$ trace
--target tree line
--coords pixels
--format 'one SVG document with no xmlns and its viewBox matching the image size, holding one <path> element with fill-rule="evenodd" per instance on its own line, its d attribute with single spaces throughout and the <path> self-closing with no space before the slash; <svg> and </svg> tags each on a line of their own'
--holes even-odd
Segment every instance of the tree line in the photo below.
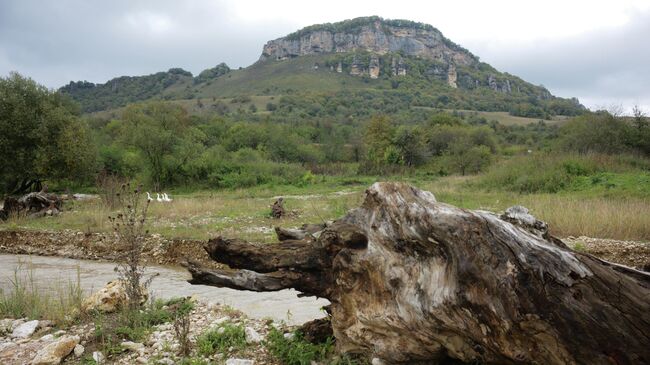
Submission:
<svg viewBox="0 0 650 365">
<path fill-rule="evenodd" d="M 438 175 L 479 173 L 504 155 L 525 154 L 529 150 L 617 153 L 629 152 L 650 155 L 650 127 L 643 111 L 637 110 L 634 117 L 619 117 L 606 112 L 588 113 L 557 126 L 541 122 L 528 125 L 507 126 L 471 113 L 451 113 L 435 111 L 418 111 L 418 118 L 408 119 L 409 114 L 377 114 L 354 119 L 307 115 L 288 119 L 263 117 L 249 112 L 226 115 L 196 116 L 177 103 L 160 101 L 150 101 L 128 105 L 115 119 L 82 116 L 77 105 L 68 98 L 16 73 L 5 78 L 0 78 L 0 189 L 7 194 L 31 180 L 45 181 L 57 188 L 93 186 L 96 175 L 108 173 L 137 180 L 156 188 L 180 186 L 202 188 L 229 188 L 268 184 L 309 184 L 319 175 L 382 175 L 421 172 Z"/>
</svg>

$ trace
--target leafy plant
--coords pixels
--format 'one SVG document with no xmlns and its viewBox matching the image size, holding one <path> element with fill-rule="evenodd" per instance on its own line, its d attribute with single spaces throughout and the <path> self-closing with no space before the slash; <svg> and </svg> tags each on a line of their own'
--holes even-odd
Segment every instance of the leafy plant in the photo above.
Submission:
<svg viewBox="0 0 650 365">
<path fill-rule="evenodd" d="M 217 352 L 224 353 L 228 352 L 231 347 L 234 349 L 244 349 L 247 345 L 245 334 L 245 330 L 243 325 L 236 325 L 227 323 L 215 328 L 211 329 L 200 336 L 197 340 L 197 345 L 199 353 L 203 355 L 211 355 Z"/>
<path fill-rule="evenodd" d="M 313 344 L 305 341 L 299 332 L 295 332 L 292 339 L 285 338 L 282 332 L 274 328 L 272 328 L 265 340 L 264 344 L 271 354 L 275 356 L 283 365 L 308 365 L 315 361 L 317 362 L 325 360 L 333 353 L 333 341 L 330 337 L 325 343 L 319 344 Z"/>
</svg>

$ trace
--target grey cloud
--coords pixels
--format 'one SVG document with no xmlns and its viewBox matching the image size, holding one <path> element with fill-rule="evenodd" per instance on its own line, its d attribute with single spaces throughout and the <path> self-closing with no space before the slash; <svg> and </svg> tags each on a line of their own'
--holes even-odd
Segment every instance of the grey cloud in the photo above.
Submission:
<svg viewBox="0 0 650 365">
<path fill-rule="evenodd" d="M 650 48 L 647 43 L 650 32 L 650 11 L 635 15 L 624 27 L 608 30 L 601 30 L 559 40 L 493 47 L 486 47 L 475 43 L 474 48 L 484 60 L 498 68 L 519 76 L 528 81 L 544 85 L 556 94 L 567 97 L 575 96 L 593 107 L 607 106 L 613 104 L 621 104 L 628 109 L 633 104 L 643 105 L 646 109 L 650 108 L 650 69 Z"/>
<path fill-rule="evenodd" d="M 256 61 L 264 42 L 284 35 L 298 28 L 298 17 L 295 23 L 267 19 L 251 22 L 237 17 L 224 1 L 195 1 L 151 0 L 135 1 L 125 0 L 103 1 L 67 0 L 51 1 L 22 0 L 18 1 L 0 1 L 0 76 L 14 69 L 50 87 L 57 88 L 72 80 L 103 82 L 116 76 L 147 74 L 175 67 L 181 67 L 195 73 L 224 61 L 232 67 L 247 66 Z M 650 109 L 650 73 L 647 68 L 650 63 L 650 49 L 647 44 L 650 33 L 650 12 L 638 14 L 625 26 L 611 30 L 602 30 L 560 40 L 520 44 L 487 44 L 482 42 L 453 39 L 497 68 L 537 84 L 543 84 L 555 94 L 566 97 L 576 96 L 589 105 L 617 103 L 638 103 Z M 333 21 L 351 18 L 350 14 L 341 14 L 341 19 L 323 19 Z M 555 26 L 550 22 L 539 26 Z"/>
<path fill-rule="evenodd" d="M 234 67 L 249 65 L 257 59 L 264 41 L 271 34 L 278 36 L 293 30 L 289 24 L 281 25 L 259 23 L 254 26 L 242 26 L 234 21 L 226 6 L 219 2 L 189 2 L 181 7 L 177 1 L 118 1 L 96 2 L 77 0 L 68 0 L 53 2 L 31 1 L 0 2 L 0 71 L 4 76 L 13 69 L 26 74 L 50 87 L 58 87 L 72 80 L 87 80 L 95 82 L 103 82 L 115 76 L 148 74 L 174 67 L 182 67 L 195 73 L 224 61 Z M 169 27 L 168 31 L 150 32 L 148 25 L 156 25 L 157 20 L 161 28 Z"/>
</svg>

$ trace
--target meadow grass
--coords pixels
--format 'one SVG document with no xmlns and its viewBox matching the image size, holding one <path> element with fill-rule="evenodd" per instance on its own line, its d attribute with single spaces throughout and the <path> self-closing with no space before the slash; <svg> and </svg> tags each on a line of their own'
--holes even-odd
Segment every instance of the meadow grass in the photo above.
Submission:
<svg viewBox="0 0 650 365">
<path fill-rule="evenodd" d="M 262 242 L 276 242 L 273 226 L 298 227 L 304 223 L 319 223 L 339 218 L 361 203 L 364 190 L 374 182 L 388 180 L 381 177 L 339 177 L 323 179 L 313 185 L 295 186 L 279 185 L 259 186 L 241 189 L 172 194 L 173 203 L 152 202 L 149 211 L 147 230 L 171 238 L 204 239 L 220 235 Z M 498 189 L 496 185 L 485 186 L 482 179 L 490 175 L 436 177 L 422 175 L 391 177 L 390 180 L 403 180 L 434 193 L 439 201 L 469 209 L 481 209 L 499 212 L 515 204 L 525 205 L 540 219 L 548 222 L 552 232 L 560 237 L 585 235 L 592 237 L 649 241 L 650 237 L 650 184 L 644 183 L 648 177 L 647 173 L 622 170 L 617 173 L 603 173 L 595 171 L 590 175 L 579 176 L 563 191 L 555 193 L 542 192 L 532 193 L 514 192 Z M 76 201 L 67 206 L 60 216 L 35 219 L 20 218 L 0 225 L 0 229 L 70 229 L 86 232 L 105 232 L 111 230 L 108 221 L 109 210 L 98 201 Z M 269 216 L 270 206 L 279 196 L 285 197 L 285 207 L 290 213 L 284 218 L 274 219 Z"/>
</svg>

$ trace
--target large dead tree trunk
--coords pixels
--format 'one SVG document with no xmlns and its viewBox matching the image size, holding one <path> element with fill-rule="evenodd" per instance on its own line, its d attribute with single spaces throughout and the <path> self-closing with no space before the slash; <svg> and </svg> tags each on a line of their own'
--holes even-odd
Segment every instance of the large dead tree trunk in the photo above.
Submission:
<svg viewBox="0 0 650 365">
<path fill-rule="evenodd" d="M 331 321 L 338 348 L 343 352 L 368 354 L 391 363 L 429 363 L 451 358 L 470 363 L 509 364 L 650 364 L 650 274 L 607 262 L 589 255 L 572 251 L 559 240 L 549 235 L 545 224 L 535 219 L 522 207 L 512 207 L 501 217 L 489 212 L 465 210 L 437 202 L 431 193 L 398 183 L 377 183 L 368 189 L 363 204 L 319 233 L 300 240 L 286 240 L 274 245 L 251 243 L 220 238 L 210 240 L 204 247 L 214 260 L 227 264 L 236 271 L 214 272 L 189 264 L 194 283 L 261 291 L 295 288 L 306 295 L 325 297 L 331 301 Z"/>
</svg>

